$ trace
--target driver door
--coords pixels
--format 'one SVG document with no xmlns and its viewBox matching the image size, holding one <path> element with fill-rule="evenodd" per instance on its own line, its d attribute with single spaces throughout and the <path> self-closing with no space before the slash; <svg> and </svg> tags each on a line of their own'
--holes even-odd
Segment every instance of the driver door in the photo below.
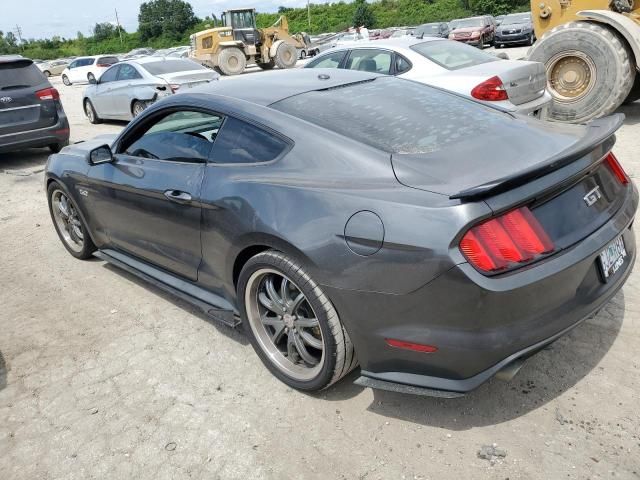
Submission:
<svg viewBox="0 0 640 480">
<path fill-rule="evenodd" d="M 113 104 L 112 91 L 116 82 L 118 72 L 121 66 L 115 65 L 104 72 L 95 86 L 95 94 L 92 100 L 98 116 L 112 116 L 114 111 Z"/>
<path fill-rule="evenodd" d="M 110 240 L 111 247 L 191 281 L 196 281 L 198 268 L 202 257 L 200 236 L 201 220 L 200 196 L 206 162 L 222 120 L 221 115 L 195 110 L 178 111 L 174 108 L 159 112 L 127 132 L 114 146 L 114 162 L 92 166 L 89 171 L 90 188 L 86 199 L 90 202 L 96 228 L 104 231 Z"/>
</svg>

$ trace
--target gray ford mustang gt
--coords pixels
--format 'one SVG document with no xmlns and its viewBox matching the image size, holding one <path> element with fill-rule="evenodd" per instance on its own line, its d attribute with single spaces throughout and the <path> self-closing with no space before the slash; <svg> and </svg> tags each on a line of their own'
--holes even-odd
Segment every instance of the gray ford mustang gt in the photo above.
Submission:
<svg viewBox="0 0 640 480">
<path fill-rule="evenodd" d="M 359 365 L 361 386 L 453 397 L 472 390 L 494 375 L 510 377 L 526 359 L 595 313 L 620 289 L 631 272 L 636 253 L 632 225 L 638 202 L 637 190 L 611 151 L 623 116 L 603 118 L 584 126 L 553 124 L 495 109 L 439 89 L 405 80 L 352 71 L 306 69 L 246 76 L 166 98 L 146 110 L 118 135 L 75 144 L 50 157 L 45 175 L 51 217 L 63 245 L 76 258 L 100 257 L 200 307 L 213 318 L 244 329 L 265 366 L 284 383 L 302 390 L 318 390 L 333 384 Z"/>
</svg>

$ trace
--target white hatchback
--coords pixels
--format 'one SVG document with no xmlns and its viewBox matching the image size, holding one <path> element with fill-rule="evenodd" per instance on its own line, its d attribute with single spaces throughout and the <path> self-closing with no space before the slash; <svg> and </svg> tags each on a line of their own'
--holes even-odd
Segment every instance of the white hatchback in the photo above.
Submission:
<svg viewBox="0 0 640 480">
<path fill-rule="evenodd" d="M 314 58 L 304 68 L 338 68 L 364 71 L 396 76 L 438 87 L 470 97 L 478 101 L 513 112 L 525 114 L 538 118 L 545 118 L 552 98 L 546 89 L 546 73 L 543 63 L 517 60 L 504 60 L 463 43 L 437 38 L 403 39 L 353 43 L 332 49 Z"/>
<path fill-rule="evenodd" d="M 77 83 L 82 83 L 86 84 L 98 80 L 105 71 L 120 60 L 116 56 L 110 55 L 103 55 L 101 56 L 96 56 L 80 57 L 73 60 L 63 72 L 61 76 L 63 83 L 68 86 Z"/>
</svg>

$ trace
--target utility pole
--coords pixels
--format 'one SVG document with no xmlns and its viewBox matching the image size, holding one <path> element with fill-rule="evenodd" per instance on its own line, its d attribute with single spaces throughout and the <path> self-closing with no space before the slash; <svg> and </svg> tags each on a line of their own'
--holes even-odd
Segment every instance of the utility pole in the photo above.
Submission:
<svg viewBox="0 0 640 480">
<path fill-rule="evenodd" d="M 22 30 L 20 26 L 16 24 L 16 27 L 15 32 L 19 40 L 20 44 L 21 48 L 23 43 L 22 36 Z"/>
<path fill-rule="evenodd" d="M 310 8 L 310 0 L 307 0 L 308 19 L 308 26 L 311 27 L 311 23 Z"/>
<path fill-rule="evenodd" d="M 116 20 L 116 22 L 118 30 L 121 43 L 121 45 L 123 45 L 122 30 L 119 20 L 117 9 L 113 9 L 115 10 Z"/>
</svg>

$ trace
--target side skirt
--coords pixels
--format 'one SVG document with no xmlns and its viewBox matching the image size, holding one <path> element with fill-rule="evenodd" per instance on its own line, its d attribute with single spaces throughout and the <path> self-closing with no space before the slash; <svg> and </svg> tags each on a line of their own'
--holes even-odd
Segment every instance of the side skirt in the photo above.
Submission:
<svg viewBox="0 0 640 480">
<path fill-rule="evenodd" d="M 205 290 L 193 284 L 180 279 L 170 274 L 115 250 L 106 249 L 95 252 L 95 256 L 134 275 L 139 278 L 201 309 L 208 316 L 228 326 L 235 328 L 241 323 L 238 313 L 231 303 L 219 296 Z"/>
</svg>

